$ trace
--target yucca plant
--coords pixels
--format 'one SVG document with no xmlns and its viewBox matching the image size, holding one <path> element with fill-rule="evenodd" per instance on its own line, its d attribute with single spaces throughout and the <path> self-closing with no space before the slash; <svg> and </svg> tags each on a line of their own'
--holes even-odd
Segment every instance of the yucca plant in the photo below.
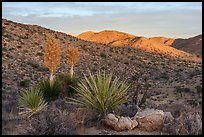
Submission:
<svg viewBox="0 0 204 137">
<path fill-rule="evenodd" d="M 49 69 L 50 73 L 50 85 L 52 86 L 54 83 L 54 73 L 55 73 L 57 68 L 59 67 L 60 63 L 61 55 L 60 57 L 61 51 L 60 46 L 56 43 L 54 39 L 50 37 L 48 37 L 47 40 L 47 42 L 44 48 L 45 53 L 44 54 L 44 65 Z"/>
<path fill-rule="evenodd" d="M 51 84 L 50 86 L 50 82 L 49 79 L 47 79 L 43 80 L 41 83 L 40 81 L 39 88 L 42 93 L 43 97 L 45 100 L 51 102 L 49 101 L 53 101 L 57 99 L 58 99 L 61 89 L 60 81 L 57 79 L 55 81 L 52 86 Z"/>
<path fill-rule="evenodd" d="M 104 71 L 103 76 L 99 71 L 96 76 L 92 75 L 90 71 L 89 73 L 89 77 L 88 77 L 84 75 L 85 81 L 86 82 L 80 82 L 78 88 L 76 88 L 77 94 L 79 98 L 78 99 L 72 98 L 68 98 L 70 99 L 69 103 L 74 104 L 79 106 L 78 110 L 79 109 L 88 109 L 95 110 L 99 113 L 99 117 L 103 117 L 104 116 L 109 112 L 121 104 L 125 103 L 127 100 L 127 92 L 129 88 L 129 86 L 125 81 L 121 82 L 120 83 L 119 78 L 114 78 L 116 79 L 112 80 L 112 74 L 108 75 L 106 75 Z"/>
<path fill-rule="evenodd" d="M 80 80 L 79 78 L 74 76 L 74 77 L 71 78 L 71 76 L 65 73 L 61 74 L 58 76 L 59 81 L 60 79 L 61 87 L 61 91 L 67 95 L 70 96 L 75 95 L 73 94 L 77 93 L 75 89 L 76 88 L 78 87 L 78 84 Z"/>
<path fill-rule="evenodd" d="M 20 109 L 26 110 L 20 114 L 32 114 L 29 117 L 38 112 L 47 106 L 47 102 L 43 99 L 43 96 L 39 89 L 35 88 L 36 89 L 29 89 L 25 91 L 21 94 L 20 93 L 19 101 L 20 107 L 19 105 Z"/>
<path fill-rule="evenodd" d="M 74 74 L 74 67 L 79 59 L 79 53 L 78 48 L 74 47 L 70 47 L 72 46 L 68 47 L 67 48 L 66 50 L 67 62 L 70 66 L 70 77 L 72 78 Z"/>
</svg>

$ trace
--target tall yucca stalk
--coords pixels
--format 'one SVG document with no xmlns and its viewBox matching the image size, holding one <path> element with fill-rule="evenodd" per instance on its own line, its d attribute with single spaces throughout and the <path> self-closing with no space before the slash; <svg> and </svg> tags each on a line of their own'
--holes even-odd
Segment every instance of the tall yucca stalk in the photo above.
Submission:
<svg viewBox="0 0 204 137">
<path fill-rule="evenodd" d="M 50 73 L 50 85 L 52 86 L 54 82 L 54 74 L 56 71 L 56 70 L 60 64 L 61 55 L 61 51 L 60 46 L 56 43 L 54 39 L 48 36 L 46 46 L 45 44 L 44 51 L 45 51 L 44 58 L 44 65 L 49 69 Z"/>
<path fill-rule="evenodd" d="M 127 92 L 129 88 L 129 86 L 125 81 L 121 82 L 120 82 L 118 78 L 113 79 L 112 81 L 112 75 L 106 75 L 105 72 L 102 76 L 100 72 L 95 76 L 94 76 L 90 73 L 89 72 L 89 77 L 84 76 L 85 78 L 85 82 L 80 82 L 77 88 L 76 87 L 77 94 L 81 99 L 68 98 L 71 100 L 69 103 L 77 105 L 81 108 L 78 109 L 94 109 L 98 111 L 101 117 L 102 116 L 108 114 L 106 113 L 112 110 L 119 105 L 126 102 L 127 100 Z"/>
<path fill-rule="evenodd" d="M 79 53 L 78 48 L 72 47 L 68 47 L 66 51 L 67 61 L 67 62 L 70 66 L 70 76 L 72 79 L 74 72 L 74 66 L 77 62 L 79 59 Z"/>
</svg>

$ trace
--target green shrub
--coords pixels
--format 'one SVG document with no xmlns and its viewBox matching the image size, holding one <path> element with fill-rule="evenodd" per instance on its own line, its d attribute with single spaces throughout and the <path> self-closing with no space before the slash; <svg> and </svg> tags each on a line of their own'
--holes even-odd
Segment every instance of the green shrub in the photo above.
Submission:
<svg viewBox="0 0 204 137">
<path fill-rule="evenodd" d="M 78 87 L 79 79 L 80 78 L 74 77 L 71 78 L 70 75 L 63 73 L 65 74 L 60 74 L 58 77 L 58 78 L 61 82 L 61 88 L 62 92 L 69 96 L 71 96 L 75 94 L 76 93 L 77 93 L 75 89 L 76 88 Z"/>
<path fill-rule="evenodd" d="M 6 31 L 5 28 L 2 28 L 2 37 L 4 35 Z"/>
<path fill-rule="evenodd" d="M 100 56 L 103 58 L 107 58 L 107 55 L 104 53 L 100 53 Z"/>
<path fill-rule="evenodd" d="M 49 69 L 43 66 L 41 66 L 37 68 L 38 71 L 45 72 L 49 71 Z"/>
<path fill-rule="evenodd" d="M 182 98 L 182 93 L 184 92 L 188 92 L 192 91 L 188 88 L 183 86 L 176 86 L 176 91 L 180 93 L 180 94 Z"/>
<path fill-rule="evenodd" d="M 21 94 L 20 95 L 19 99 L 20 109 L 26 110 L 25 111 L 24 113 L 31 113 L 31 115 L 38 112 L 47 106 L 47 102 L 45 102 L 45 100 L 43 98 L 42 94 L 39 89 L 35 88 L 37 89 L 29 89 L 25 91 Z"/>
<path fill-rule="evenodd" d="M 168 81 L 169 77 L 165 71 L 161 76 L 162 79 L 167 79 Z"/>
<path fill-rule="evenodd" d="M 2 51 L 5 51 L 6 53 L 7 49 L 8 48 L 3 47 L 2 46 Z"/>
<path fill-rule="evenodd" d="M 39 84 L 39 88 L 43 95 L 43 98 L 47 101 L 53 101 L 57 99 L 58 99 L 61 89 L 61 84 L 59 80 L 57 79 L 55 79 L 55 81 L 52 87 L 50 84 L 50 80 L 48 79 L 46 79 L 44 80 Z"/>
<path fill-rule="evenodd" d="M 21 81 L 20 81 L 19 85 L 22 87 L 29 87 L 30 83 L 30 80 L 29 79 L 25 79 Z"/>
<path fill-rule="evenodd" d="M 134 81 L 137 81 L 139 77 L 138 75 L 134 75 L 130 78 Z"/>
<path fill-rule="evenodd" d="M 79 86 L 76 90 L 78 94 L 79 99 L 69 98 L 72 101 L 68 102 L 79 106 L 80 108 L 78 109 L 85 109 L 95 110 L 99 113 L 99 117 L 105 116 L 107 113 L 115 108 L 119 105 L 124 103 L 127 102 L 127 97 L 126 95 L 129 88 L 129 86 L 125 81 L 120 83 L 118 78 L 115 78 L 113 81 L 111 73 L 109 76 L 104 73 L 102 76 L 100 72 L 98 72 L 96 76 L 93 76 L 90 71 L 89 73 L 89 77 L 85 76 L 85 82 L 81 82 L 80 81 Z"/>
<path fill-rule="evenodd" d="M 36 55 L 41 56 L 45 55 L 41 52 L 38 52 Z"/>
<path fill-rule="evenodd" d="M 197 91 L 197 92 L 199 95 L 199 97 L 202 92 L 202 85 L 199 85 L 195 87 Z"/>
<path fill-rule="evenodd" d="M 12 39 L 12 36 L 10 34 L 6 33 L 5 35 L 4 33 L 4 37 L 9 38 L 7 39 Z"/>
<path fill-rule="evenodd" d="M 22 46 L 18 45 L 17 48 L 22 48 Z"/>
<path fill-rule="evenodd" d="M 129 65 L 129 62 L 124 62 L 125 65 Z"/>
<path fill-rule="evenodd" d="M 40 67 L 39 64 L 33 62 L 33 61 L 29 61 L 26 63 L 34 68 L 39 68 Z"/>
</svg>

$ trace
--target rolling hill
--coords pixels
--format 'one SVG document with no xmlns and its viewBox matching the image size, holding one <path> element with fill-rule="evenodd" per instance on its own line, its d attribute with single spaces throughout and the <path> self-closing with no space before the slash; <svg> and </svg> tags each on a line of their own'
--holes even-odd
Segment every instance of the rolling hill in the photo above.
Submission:
<svg viewBox="0 0 204 137">
<path fill-rule="evenodd" d="M 78 35 L 77 38 L 79 38 L 85 40 L 99 43 L 108 44 L 114 46 L 127 47 L 131 47 L 143 50 L 151 53 L 155 53 L 174 57 L 188 59 L 201 60 L 198 58 L 195 57 L 197 56 L 190 54 L 196 52 L 190 52 L 195 50 L 201 52 L 202 43 L 202 39 L 201 38 L 201 43 L 199 40 L 194 41 L 195 38 L 200 39 L 196 37 L 186 40 L 175 39 L 163 37 L 151 37 L 153 38 L 140 37 L 129 34 L 126 33 L 113 30 L 103 30 L 105 31 L 97 32 L 85 32 Z M 196 41 L 197 41 L 200 42 L 198 46 L 196 46 Z M 188 48 L 187 49 L 187 50 L 184 49 Z M 192 45 L 191 47 L 189 46 Z"/>
</svg>

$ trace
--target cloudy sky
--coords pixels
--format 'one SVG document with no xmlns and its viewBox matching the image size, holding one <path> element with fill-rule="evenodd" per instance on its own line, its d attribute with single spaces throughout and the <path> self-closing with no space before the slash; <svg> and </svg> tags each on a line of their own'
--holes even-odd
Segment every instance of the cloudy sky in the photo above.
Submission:
<svg viewBox="0 0 204 137">
<path fill-rule="evenodd" d="M 148 37 L 157 36 L 164 36 L 174 38 L 186 38 L 194 36 L 202 33 L 202 2 L 2 2 L 2 17 L 16 22 L 28 24 L 36 24 L 44 27 L 74 35 L 79 34 L 82 32 L 89 31 L 116 30 L 129 33 L 138 36 L 144 36 Z"/>
</svg>

